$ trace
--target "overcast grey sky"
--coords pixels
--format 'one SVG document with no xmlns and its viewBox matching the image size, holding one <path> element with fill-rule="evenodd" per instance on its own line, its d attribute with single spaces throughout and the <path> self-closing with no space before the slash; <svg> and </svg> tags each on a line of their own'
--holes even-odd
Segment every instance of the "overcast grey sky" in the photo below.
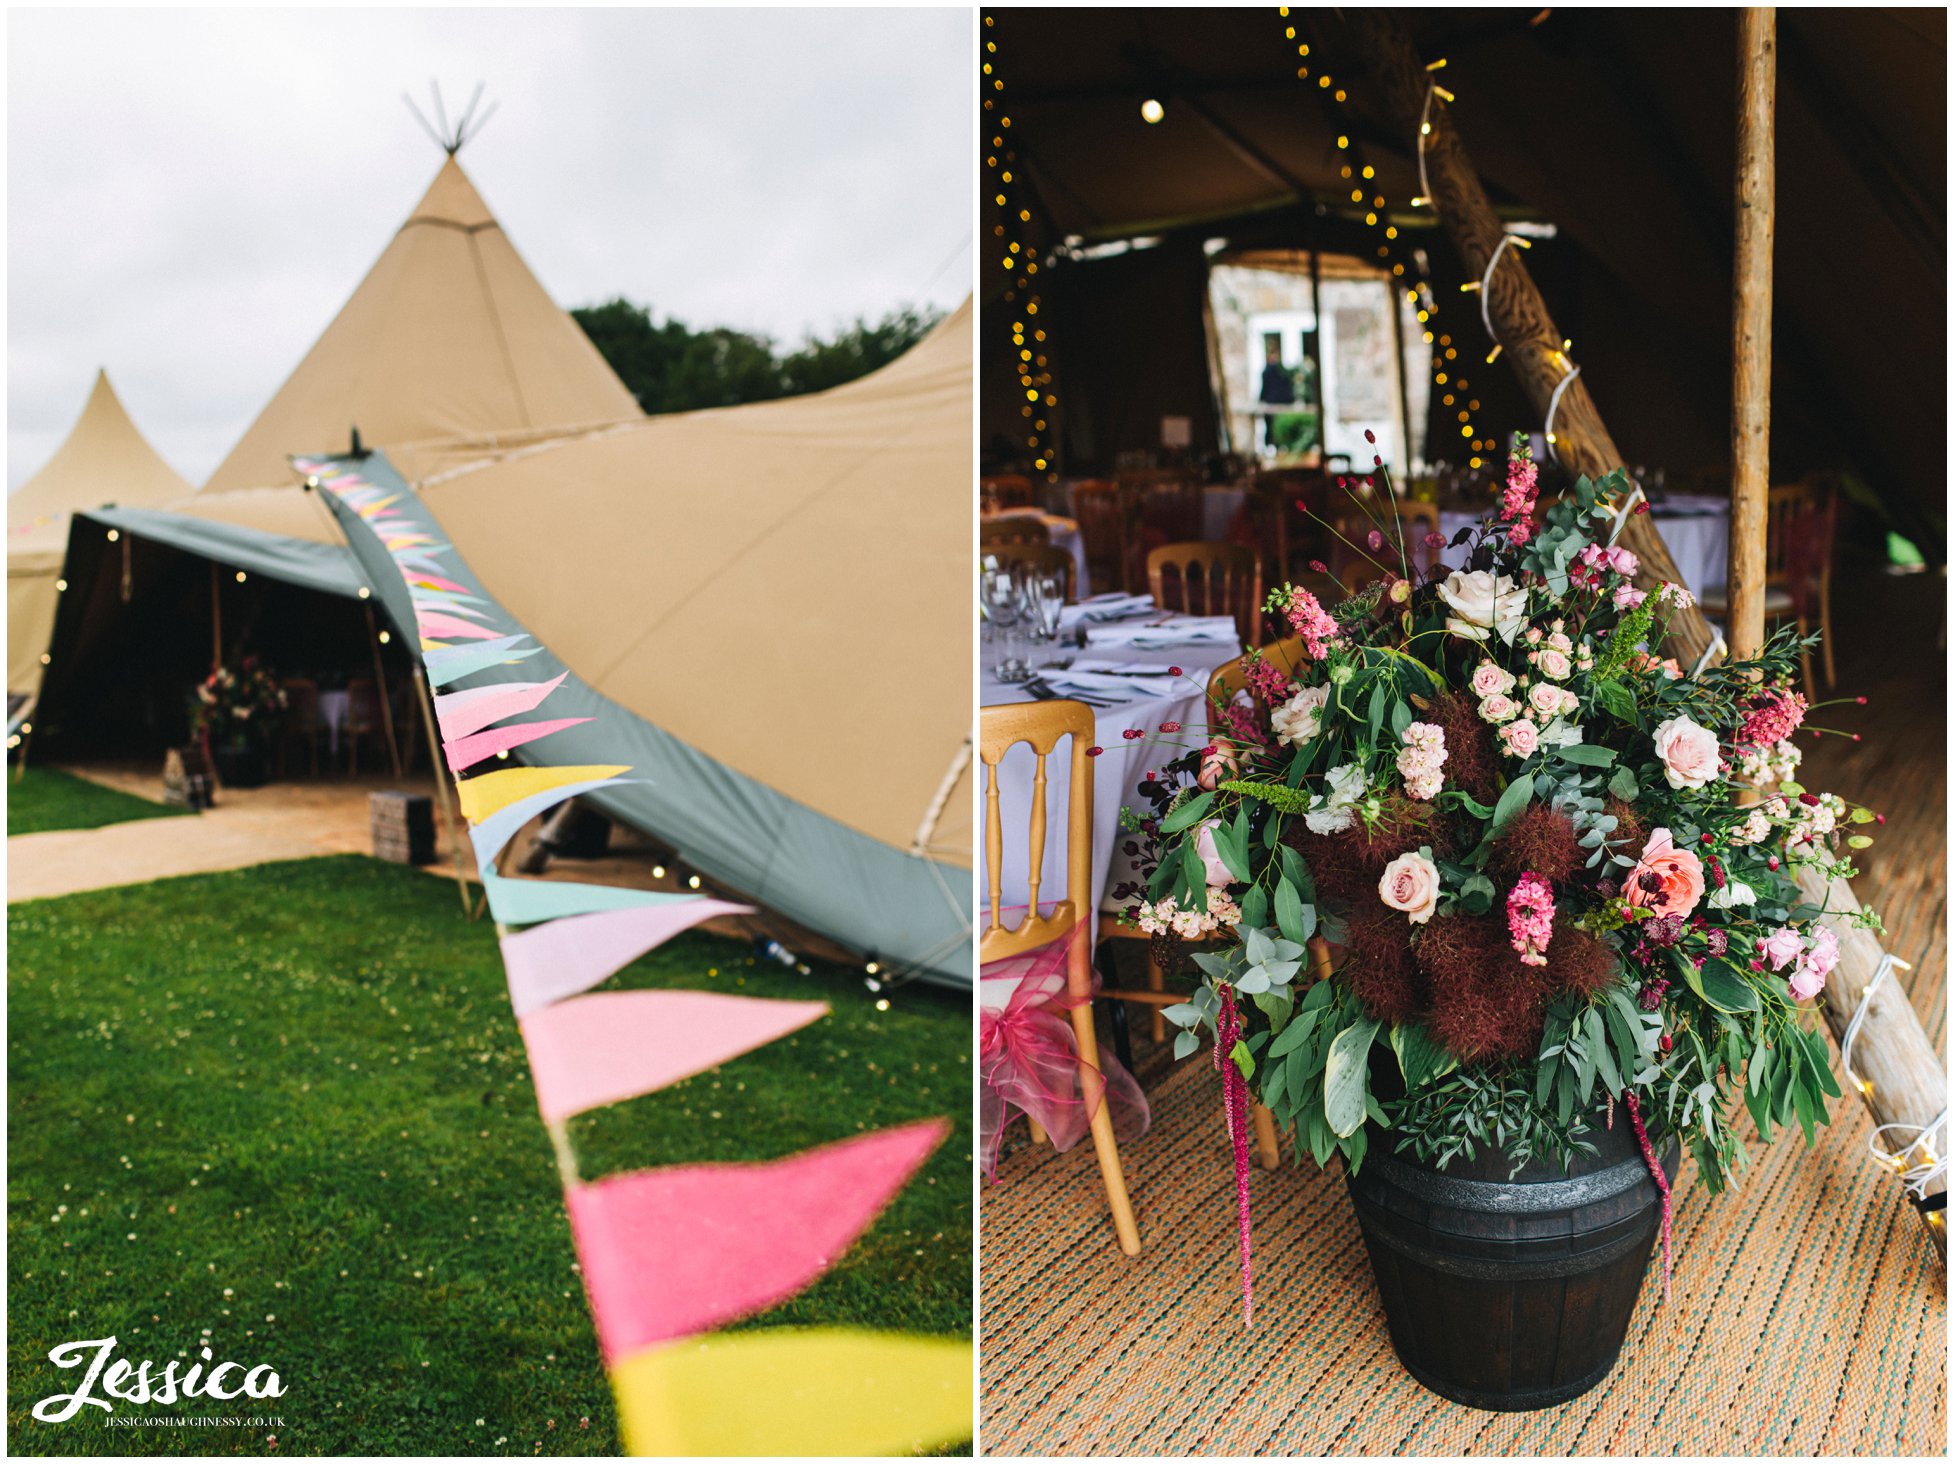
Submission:
<svg viewBox="0 0 1954 1464">
<path fill-rule="evenodd" d="M 437 171 L 441 156 L 400 100 L 437 78 L 452 116 L 480 80 L 500 109 L 460 158 L 517 249 L 563 307 L 623 295 L 688 323 L 758 329 L 786 342 L 909 302 L 951 307 L 970 291 L 974 184 L 971 12 L 948 10 L 504 10 L 12 11 L 8 18 L 8 491 L 44 463 L 77 417 L 97 366 L 105 364 L 138 427 L 193 484 L 206 477 L 344 302 Z"/>
</svg>

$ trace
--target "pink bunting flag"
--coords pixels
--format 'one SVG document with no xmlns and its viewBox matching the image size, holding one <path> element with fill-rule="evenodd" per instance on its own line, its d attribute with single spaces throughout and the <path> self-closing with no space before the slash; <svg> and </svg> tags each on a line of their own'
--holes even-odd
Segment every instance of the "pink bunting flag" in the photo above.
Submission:
<svg viewBox="0 0 1954 1464">
<path fill-rule="evenodd" d="M 929 1120 L 871 1133 L 767 1163 L 687 1165 L 621 1174 L 567 1190 L 566 1203 L 604 1358 L 607 1364 L 652 1343 L 703 1333 L 777 1305 L 805 1289 L 847 1251 L 949 1132 L 946 1121 Z"/>
<path fill-rule="evenodd" d="M 445 694 L 435 700 L 436 715 L 443 739 L 458 739 L 508 717 L 534 709 L 567 678 L 567 671 L 546 682 L 502 683 Z"/>
<path fill-rule="evenodd" d="M 815 1021 L 829 1011 L 826 1003 L 739 997 L 700 991 L 634 991 L 584 995 L 543 1008 L 520 1020 L 520 1027 L 529 1055 L 538 1105 L 545 1122 L 557 1122 L 581 1112 L 656 1091 L 766 1044 Z"/>
<path fill-rule="evenodd" d="M 496 639 L 500 632 L 444 612 L 417 608 L 416 617 L 421 639 L 428 640 L 471 639 Z"/>
<path fill-rule="evenodd" d="M 670 903 L 561 918 L 500 939 L 512 1003 L 518 1018 L 595 986 L 632 961 L 690 927 L 720 915 L 753 914 L 752 907 L 703 897 Z"/>
<path fill-rule="evenodd" d="M 549 720 L 494 728 L 444 743 L 443 749 L 451 772 L 457 773 L 499 753 L 541 738 L 566 728 L 591 721 L 588 717 Z"/>
</svg>

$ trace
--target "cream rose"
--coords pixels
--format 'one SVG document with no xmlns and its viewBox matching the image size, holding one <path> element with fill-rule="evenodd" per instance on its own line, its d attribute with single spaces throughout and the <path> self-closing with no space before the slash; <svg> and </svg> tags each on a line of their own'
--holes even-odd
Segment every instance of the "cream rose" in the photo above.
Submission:
<svg viewBox="0 0 1954 1464">
<path fill-rule="evenodd" d="M 1561 704 L 1560 688 L 1547 683 L 1539 683 L 1528 689 L 1527 698 L 1534 712 L 1544 718 L 1550 718 L 1558 714 Z"/>
<path fill-rule="evenodd" d="M 1524 617 L 1526 597 L 1510 577 L 1496 576 L 1490 571 L 1453 571 L 1439 587 L 1438 593 L 1453 612 L 1445 624 L 1448 631 L 1463 638 L 1484 642 L 1495 632 L 1510 644 Z"/>
<path fill-rule="evenodd" d="M 1271 713 L 1271 726 L 1282 744 L 1300 746 L 1317 736 L 1321 728 L 1321 710 L 1330 695 L 1330 686 L 1305 687 Z"/>
<path fill-rule="evenodd" d="M 1479 712 L 1482 719 L 1494 723 L 1506 722 L 1519 715 L 1522 709 L 1520 704 L 1511 697 L 1500 692 L 1481 700 Z"/>
<path fill-rule="evenodd" d="M 1421 852 L 1409 852 L 1392 861 L 1383 871 L 1379 884 L 1379 896 L 1386 906 L 1406 913 L 1411 923 L 1426 923 L 1434 913 L 1440 890 L 1439 872 L 1434 862 Z"/>
<path fill-rule="evenodd" d="M 1654 747 L 1670 786 L 1675 789 L 1699 788 L 1715 780 L 1719 771 L 1719 744 L 1715 733 L 1683 715 L 1661 723 L 1654 733 Z"/>
<path fill-rule="evenodd" d="M 1515 676 L 1491 661 L 1482 661 L 1473 672 L 1470 685 L 1473 692 L 1481 698 L 1511 692 L 1515 684 Z"/>
</svg>

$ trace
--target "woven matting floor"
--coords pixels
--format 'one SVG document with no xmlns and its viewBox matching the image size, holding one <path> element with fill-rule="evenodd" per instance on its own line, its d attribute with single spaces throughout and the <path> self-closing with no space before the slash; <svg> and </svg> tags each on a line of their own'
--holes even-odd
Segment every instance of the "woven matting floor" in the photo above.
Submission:
<svg viewBox="0 0 1954 1464">
<path fill-rule="evenodd" d="M 1354 1214 L 1339 1177 L 1295 1165 L 1252 1174 L 1257 1328 L 1243 1331 L 1234 1245 L 1232 1167 L 1222 1126 L 1217 1077 L 1205 1062 L 1173 1066 L 1143 1044 L 1137 1065 L 1155 1111 L 1153 1132 L 1123 1150 L 1147 1252 L 1129 1261 L 1116 1250 L 1089 1146 L 1064 1154 L 1024 1144 L 1020 1125 L 981 1206 L 982 1451 L 988 1455 L 1321 1455 L 1325 1454 L 1944 1455 L 1946 1451 L 1946 1279 L 1915 1214 L 1865 1152 L 1871 1120 L 1849 1096 L 1809 1153 L 1796 1133 L 1759 1148 L 1741 1186 L 1712 1202 L 1686 1160 L 1679 1187 L 1673 1299 L 1663 1305 L 1656 1259 L 1615 1372 L 1586 1396 L 1537 1414 L 1495 1414 L 1464 1408 L 1424 1391 L 1396 1362 Z M 1937 580 L 1874 584 L 1855 607 L 1870 623 L 1856 664 L 1841 664 L 1841 693 L 1872 689 L 1874 705 L 1845 724 L 1869 731 L 1859 747 L 1830 739 L 1807 755 L 1807 783 L 1871 801 L 1889 817 L 1855 887 L 1885 918 L 1888 949 L 1915 963 L 1909 989 L 1937 1047 L 1945 1034 L 1944 710 Z"/>
</svg>

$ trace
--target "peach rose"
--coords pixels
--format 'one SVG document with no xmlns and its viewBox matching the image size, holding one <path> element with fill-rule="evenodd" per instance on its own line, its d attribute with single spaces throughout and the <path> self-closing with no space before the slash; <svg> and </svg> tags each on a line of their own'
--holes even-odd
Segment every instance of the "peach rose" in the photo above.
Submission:
<svg viewBox="0 0 1954 1464">
<path fill-rule="evenodd" d="M 1406 913 L 1411 923 L 1426 923 L 1434 913 L 1440 889 L 1439 872 L 1434 862 L 1419 851 L 1400 855 L 1384 869 L 1379 884 L 1380 899 L 1389 907 Z"/>
<path fill-rule="evenodd" d="M 1239 770 L 1239 755 L 1236 747 L 1228 742 L 1217 741 L 1212 744 L 1214 750 L 1204 755 L 1196 781 L 1201 790 L 1213 791 L 1221 781 L 1233 778 Z"/>
<path fill-rule="evenodd" d="M 1640 860 L 1625 882 L 1624 898 L 1629 905 L 1649 909 L 1654 916 L 1673 915 L 1688 917 L 1704 895 L 1705 883 L 1701 862 L 1695 852 L 1674 846 L 1668 828 L 1656 828 L 1651 832 Z"/>
<path fill-rule="evenodd" d="M 1673 789 L 1699 788 L 1716 779 L 1719 769 L 1719 746 L 1716 734 L 1685 716 L 1678 716 L 1659 724 L 1654 735 L 1654 749 L 1663 765 L 1666 779 Z"/>
</svg>

